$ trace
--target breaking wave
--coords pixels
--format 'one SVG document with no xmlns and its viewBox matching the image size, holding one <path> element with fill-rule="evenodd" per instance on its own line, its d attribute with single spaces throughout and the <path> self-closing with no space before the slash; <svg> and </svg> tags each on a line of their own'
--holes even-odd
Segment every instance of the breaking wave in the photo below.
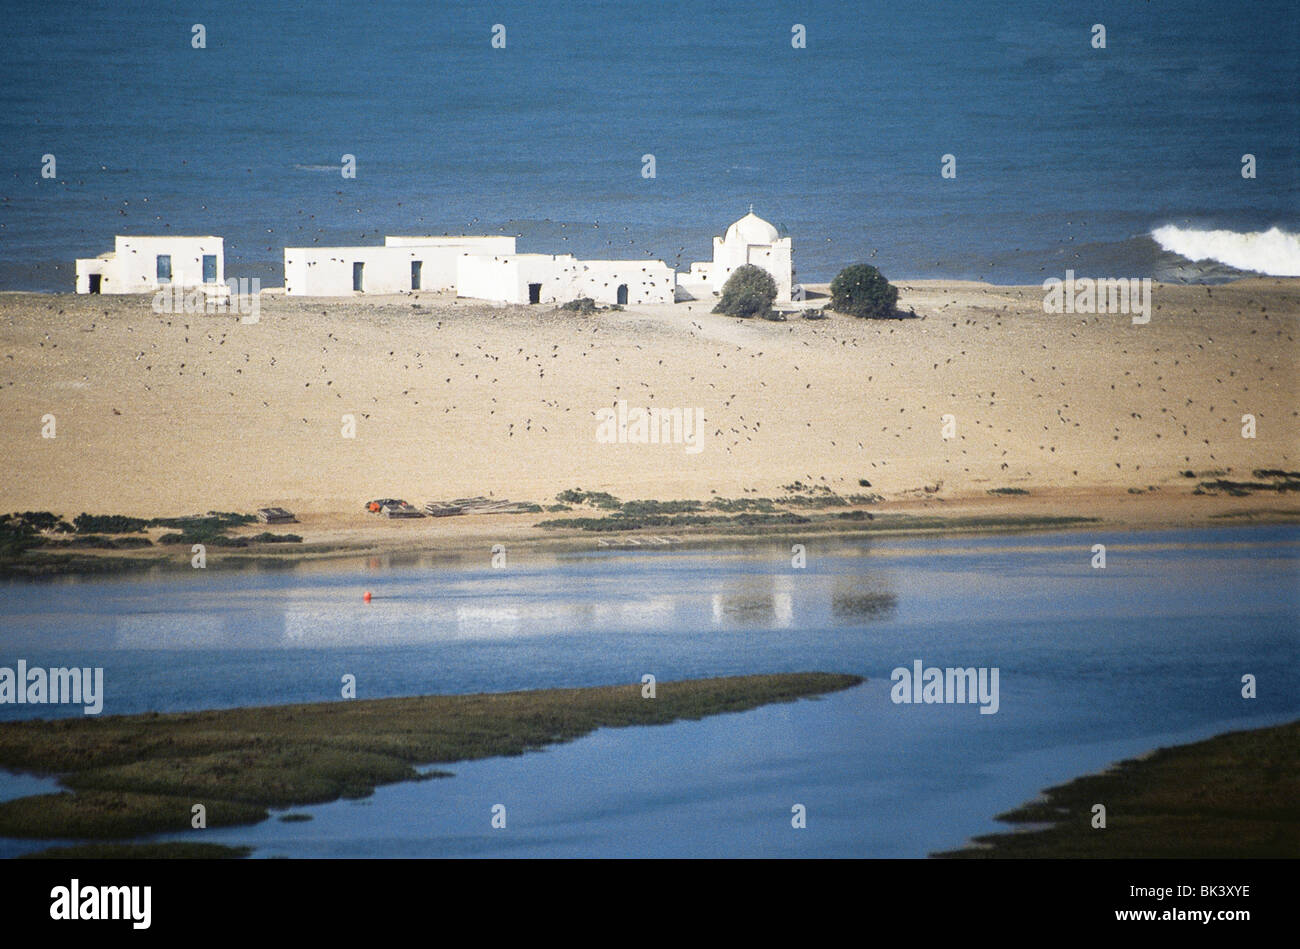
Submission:
<svg viewBox="0 0 1300 949">
<path fill-rule="evenodd" d="M 1193 230 L 1167 225 L 1152 230 L 1151 236 L 1163 249 L 1193 261 L 1211 260 L 1240 270 L 1275 276 L 1300 276 L 1300 236 L 1274 227 L 1266 231 L 1245 233 L 1226 230 Z"/>
</svg>

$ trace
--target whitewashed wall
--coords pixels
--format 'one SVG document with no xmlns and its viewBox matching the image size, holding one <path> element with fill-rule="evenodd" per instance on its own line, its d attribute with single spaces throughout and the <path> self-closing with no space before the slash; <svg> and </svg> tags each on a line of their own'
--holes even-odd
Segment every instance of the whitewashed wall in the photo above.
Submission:
<svg viewBox="0 0 1300 949">
<path fill-rule="evenodd" d="M 204 285 L 202 260 L 204 255 L 216 256 L 216 279 L 206 283 L 216 292 L 225 291 L 224 256 L 224 240 L 215 236 L 119 236 L 115 237 L 115 249 L 110 255 L 76 260 L 76 293 L 90 293 L 90 275 L 101 274 L 100 292 L 106 294 L 151 293 L 166 285 L 157 281 L 157 257 L 163 253 L 171 257 L 171 287 L 196 287 Z"/>
<path fill-rule="evenodd" d="M 622 283 L 628 286 L 628 304 L 673 303 L 676 285 L 674 271 L 661 261 L 619 260 L 579 260 L 570 255 L 517 254 L 505 256 L 466 255 L 458 259 L 457 291 L 459 296 L 512 303 L 527 303 L 529 283 L 541 283 L 540 303 L 559 304 L 585 296 L 606 304 L 617 303 L 617 289 Z"/>
<path fill-rule="evenodd" d="M 673 303 L 676 286 L 676 275 L 668 265 L 659 260 L 575 260 L 572 268 L 561 276 L 569 278 L 567 284 L 558 288 L 559 303 L 585 296 L 606 305 L 616 303 L 618 286 L 625 283 L 628 288 L 627 304 Z"/>
<path fill-rule="evenodd" d="M 285 291 L 287 295 L 326 296 L 353 296 L 353 263 L 364 263 L 362 292 L 369 294 L 402 293 L 411 291 L 411 260 L 423 260 L 421 249 L 412 247 L 358 246 L 319 248 L 285 248 Z M 421 276 L 422 288 L 429 286 L 424 274 L 425 264 Z"/>
<path fill-rule="evenodd" d="M 527 303 L 529 283 L 542 283 L 541 303 L 565 302 L 557 297 L 565 281 L 561 276 L 574 262 L 572 255 L 514 254 L 510 255 L 465 255 L 458 258 L 457 295 L 464 297 L 510 303 Z"/>
<path fill-rule="evenodd" d="M 402 293 L 411 291 L 411 261 L 421 261 L 420 290 L 434 292 L 455 290 L 457 285 L 457 259 L 467 253 L 500 253 L 513 255 L 516 238 L 501 236 L 472 237 L 386 236 L 384 246 L 304 248 L 285 248 L 285 294 L 315 296 L 347 296 L 353 294 L 353 263 L 364 263 L 363 292 L 369 294 Z"/>
</svg>

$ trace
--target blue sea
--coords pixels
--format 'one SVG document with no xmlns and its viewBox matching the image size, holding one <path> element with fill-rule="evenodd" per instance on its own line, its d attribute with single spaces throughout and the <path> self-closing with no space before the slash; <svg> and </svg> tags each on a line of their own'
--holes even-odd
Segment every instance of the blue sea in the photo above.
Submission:
<svg viewBox="0 0 1300 949">
<path fill-rule="evenodd" d="M 115 234 L 216 234 L 226 238 L 227 275 L 280 285 L 284 246 L 372 243 L 389 233 L 506 233 L 520 236 L 520 250 L 665 260 L 678 268 L 711 257 L 711 238 L 752 206 L 793 238 L 799 279 L 821 283 L 850 262 L 870 261 L 892 279 L 934 277 L 1028 284 L 1062 272 L 1211 282 L 1247 272 L 1300 275 L 1300 5 L 1293 0 L 1060 3 L 1050 0 L 987 3 L 697 2 L 431 2 L 416 0 L 165 3 L 136 0 L 94 3 L 0 3 L 0 290 L 71 290 L 74 258 L 109 251 Z M 356 156 L 356 179 L 340 174 L 343 155 Z M 1106 48 L 1093 48 L 1094 23 L 1106 27 Z M 806 30 L 806 49 L 791 45 L 796 23 Z M 940 176 L 945 154 L 955 159 L 956 177 Z M 195 24 L 204 27 L 206 48 L 192 47 Z M 54 178 L 40 174 L 45 155 L 55 156 Z M 1255 178 L 1241 174 L 1246 154 L 1254 155 Z M 504 27 L 504 49 L 491 44 L 497 23 Z M 643 177 L 646 155 L 654 155 L 654 178 Z"/>
</svg>

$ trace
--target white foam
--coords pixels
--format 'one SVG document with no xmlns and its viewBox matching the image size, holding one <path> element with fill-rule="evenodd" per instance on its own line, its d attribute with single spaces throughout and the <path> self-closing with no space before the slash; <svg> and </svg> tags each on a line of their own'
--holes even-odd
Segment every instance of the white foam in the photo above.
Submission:
<svg viewBox="0 0 1300 949">
<path fill-rule="evenodd" d="M 1164 250 L 1178 254 L 1193 261 L 1212 260 L 1241 270 L 1276 276 L 1300 276 L 1300 235 L 1292 234 L 1275 227 L 1266 231 L 1245 233 L 1226 230 L 1190 230 L 1168 225 L 1152 230 L 1151 235 Z"/>
</svg>

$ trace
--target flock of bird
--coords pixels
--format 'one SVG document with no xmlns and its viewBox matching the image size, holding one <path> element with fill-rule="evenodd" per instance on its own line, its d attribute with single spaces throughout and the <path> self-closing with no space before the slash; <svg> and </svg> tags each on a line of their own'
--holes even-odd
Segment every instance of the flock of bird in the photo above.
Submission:
<svg viewBox="0 0 1300 949">
<path fill-rule="evenodd" d="M 605 404 L 700 406 L 708 420 L 708 445 L 743 461 L 788 452 L 790 465 L 811 481 L 844 481 L 846 469 L 872 470 L 925 454 L 937 474 L 956 466 L 987 478 L 990 461 L 1008 478 L 1030 478 L 1074 460 L 1105 418 L 1114 468 L 1138 473 L 1145 462 L 1217 464 L 1219 444 L 1236 436 L 1241 414 L 1259 411 L 1251 392 L 1287 383 L 1284 353 L 1294 351 L 1293 336 L 1254 299 L 1242 303 L 1259 314 L 1253 333 L 1272 334 L 1279 356 L 1245 358 L 1198 323 L 1195 334 L 1154 313 L 1151 327 L 1121 327 L 1114 317 L 1075 315 L 1064 340 L 1035 338 L 1031 296 L 1019 300 L 1010 288 L 989 288 L 989 305 L 930 295 L 920 320 L 747 323 L 691 312 L 572 317 L 553 311 L 499 309 L 430 298 L 414 304 L 337 304 L 325 310 L 302 301 L 267 301 L 260 324 L 244 325 L 228 317 L 131 312 L 124 301 L 117 312 L 49 302 L 62 318 L 34 340 L 34 353 L 15 366 L 12 314 L 0 388 L 42 386 L 41 351 L 84 360 L 57 332 L 85 315 L 82 332 L 119 334 L 99 355 L 116 389 L 114 417 L 140 409 L 123 384 L 134 387 L 164 411 L 227 414 L 274 432 L 290 417 L 308 431 L 334 432 L 344 412 L 370 423 L 435 439 L 441 429 L 410 424 L 424 413 L 456 419 L 450 431 L 481 418 L 485 436 L 496 430 L 507 442 L 594 432 L 595 412 Z M 957 433 L 939 438 L 940 418 L 953 414 Z M 1081 362 L 1105 376 L 1080 377 Z M 1196 305 L 1178 306 L 1185 318 L 1197 316 Z M 1191 385 L 1209 371 L 1214 385 Z"/>
</svg>

